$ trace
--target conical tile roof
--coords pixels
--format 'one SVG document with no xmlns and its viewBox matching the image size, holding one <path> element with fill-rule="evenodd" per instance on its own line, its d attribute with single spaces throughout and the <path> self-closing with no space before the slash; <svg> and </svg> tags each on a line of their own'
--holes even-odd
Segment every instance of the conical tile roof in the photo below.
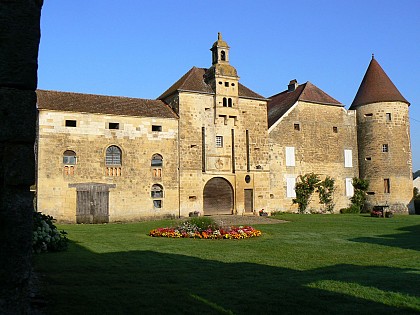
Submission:
<svg viewBox="0 0 420 315">
<path fill-rule="evenodd" d="M 353 102 L 349 109 L 356 109 L 356 107 L 371 103 L 384 102 L 388 102 L 397 101 L 407 103 L 409 106 L 409 103 L 402 95 L 393 83 L 373 56 L 369 65 Z"/>
</svg>

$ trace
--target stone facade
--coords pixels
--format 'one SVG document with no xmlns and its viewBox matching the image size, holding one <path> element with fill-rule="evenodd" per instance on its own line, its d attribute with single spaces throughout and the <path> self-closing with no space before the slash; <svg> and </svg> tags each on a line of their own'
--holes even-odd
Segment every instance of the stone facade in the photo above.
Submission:
<svg viewBox="0 0 420 315">
<path fill-rule="evenodd" d="M 352 191 L 351 179 L 360 175 L 372 180 L 372 189 L 381 190 L 374 178 L 391 177 L 392 192 L 401 192 L 377 201 L 407 204 L 407 184 L 402 192 L 393 186 L 410 181 L 411 155 L 409 143 L 387 160 L 388 166 L 371 168 L 359 158 L 367 154 L 377 161 L 377 156 L 365 151 L 382 141 L 379 135 L 374 142 L 367 136 L 373 133 L 380 135 L 384 127 L 393 135 L 388 141 L 391 148 L 409 136 L 408 111 L 394 102 L 375 105 L 375 120 L 385 113 L 391 112 L 393 122 L 367 130 L 360 119 L 370 107 L 366 106 L 347 111 L 342 104 L 309 82 L 299 85 L 296 80 L 291 81 L 287 90 L 269 98 L 259 95 L 241 84 L 236 70 L 229 62 L 229 47 L 220 35 L 212 47 L 212 66 L 208 69 L 193 67 L 156 100 L 137 99 L 47 91 L 38 91 L 39 124 L 38 129 L 38 210 L 52 215 L 60 221 L 93 223 L 137 220 L 153 217 L 184 217 L 194 214 L 206 215 L 219 214 L 254 215 L 263 209 L 267 212 L 278 211 L 297 211 L 296 206 L 292 205 L 295 184 L 298 176 L 313 172 L 323 179 L 327 176 L 334 178 L 336 189 L 334 196 L 335 211 L 348 206 Z M 321 207 L 315 194 L 309 209 L 319 211 Z M 402 165 L 406 165 L 389 172 L 389 165 Z"/>
<path fill-rule="evenodd" d="M 334 179 L 336 188 L 334 199 L 336 210 L 349 206 L 349 198 L 351 194 L 345 184 L 354 177 L 358 177 L 358 162 L 355 112 L 346 110 L 339 106 L 311 103 L 299 100 L 279 121 L 270 128 L 270 167 L 271 193 L 270 208 L 275 211 L 297 211 L 297 205 L 291 204 L 294 197 L 293 187 L 289 187 L 299 175 L 313 172 L 323 179 L 328 176 Z M 320 207 L 317 195 L 314 192 L 309 209 L 319 209 Z M 286 159 L 286 153 L 291 156 Z"/>
</svg>

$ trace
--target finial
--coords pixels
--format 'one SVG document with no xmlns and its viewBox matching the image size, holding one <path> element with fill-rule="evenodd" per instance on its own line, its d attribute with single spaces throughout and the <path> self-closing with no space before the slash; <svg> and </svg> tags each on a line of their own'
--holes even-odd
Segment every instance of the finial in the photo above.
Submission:
<svg viewBox="0 0 420 315">
<path fill-rule="evenodd" d="M 218 40 L 222 40 L 222 36 L 221 32 L 218 32 Z"/>
<path fill-rule="evenodd" d="M 374 58 L 374 53 L 372 53 L 372 61 Z"/>
</svg>

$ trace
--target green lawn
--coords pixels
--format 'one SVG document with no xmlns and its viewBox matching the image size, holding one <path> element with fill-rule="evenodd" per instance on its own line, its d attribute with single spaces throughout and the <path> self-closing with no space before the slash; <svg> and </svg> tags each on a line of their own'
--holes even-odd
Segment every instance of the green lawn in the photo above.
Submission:
<svg viewBox="0 0 420 315">
<path fill-rule="evenodd" d="M 283 224 L 253 226 L 263 231 L 262 237 L 243 240 L 210 240 L 153 238 L 146 235 L 151 228 L 168 226 L 172 221 L 158 221 L 127 224 L 87 225 L 59 225 L 60 230 L 65 228 L 71 241 L 69 249 L 65 252 L 39 255 L 35 257 L 35 266 L 41 277 L 44 297 L 48 300 L 45 314 L 356 314 L 414 314 L 420 312 L 420 216 L 398 216 L 388 219 L 356 215 L 281 215 L 276 218 L 290 221 Z"/>
</svg>

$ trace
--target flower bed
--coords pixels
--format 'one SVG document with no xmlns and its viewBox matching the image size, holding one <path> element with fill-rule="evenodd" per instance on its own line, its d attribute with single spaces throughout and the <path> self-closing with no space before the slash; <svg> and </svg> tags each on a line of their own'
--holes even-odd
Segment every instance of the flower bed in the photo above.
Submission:
<svg viewBox="0 0 420 315">
<path fill-rule="evenodd" d="M 154 229 L 149 232 L 149 236 L 156 237 L 179 238 L 188 238 L 211 239 L 242 239 L 261 236 L 262 232 L 250 226 L 229 227 L 225 228 L 218 227 L 214 222 L 208 224 L 204 227 L 196 224 L 190 220 L 182 223 L 182 224 L 176 227 L 170 227 L 160 228 Z"/>
</svg>

